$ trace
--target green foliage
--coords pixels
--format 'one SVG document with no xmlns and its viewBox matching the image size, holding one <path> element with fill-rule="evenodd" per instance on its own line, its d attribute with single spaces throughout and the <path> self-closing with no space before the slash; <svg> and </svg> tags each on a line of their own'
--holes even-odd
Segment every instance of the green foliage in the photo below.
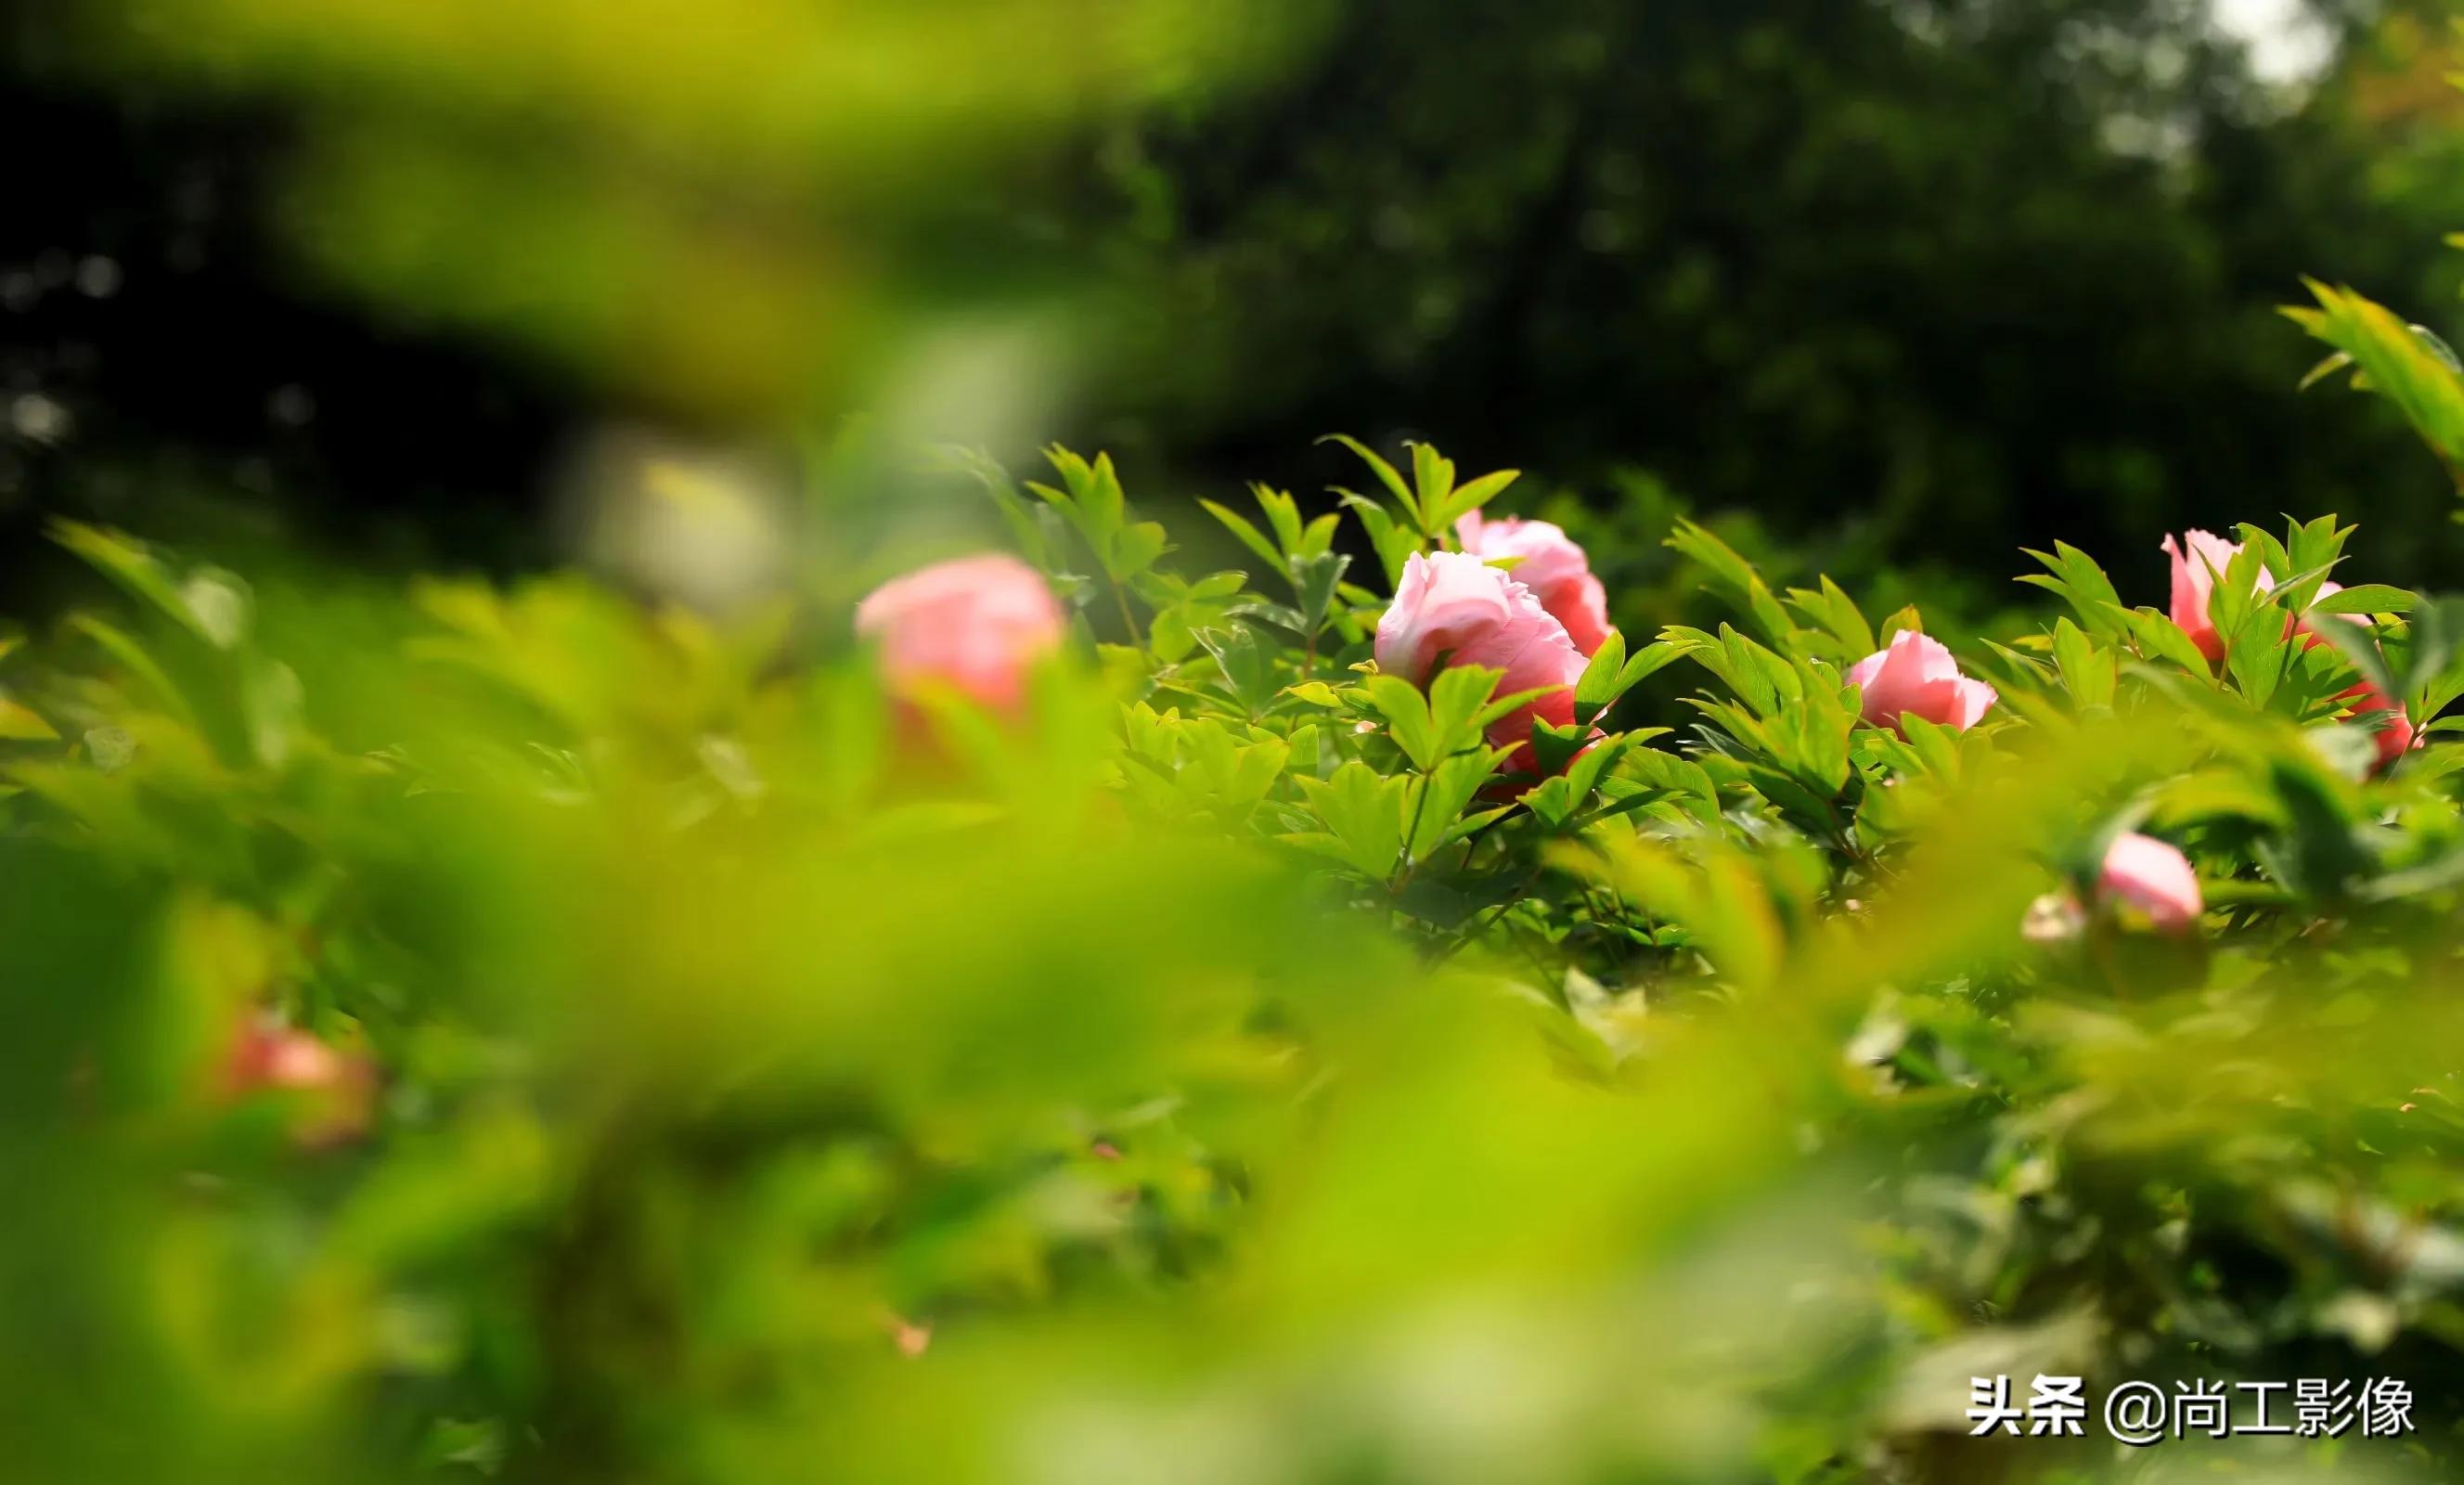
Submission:
<svg viewBox="0 0 2464 1485">
<path fill-rule="evenodd" d="M 2163 581 L 2060 545 L 2027 578 L 2071 609 L 2003 645 L 1950 644 L 1999 694 L 1978 724 L 1868 724 L 1852 668 L 1923 615 L 1871 621 L 1829 578 L 1779 590 L 1706 527 L 1677 522 L 1669 543 L 1745 623 L 1605 640 L 1573 687 L 1574 725 L 1491 737 L 1533 695 L 1467 665 L 1414 684 L 1375 665 L 1380 594 L 1343 581 L 1346 541 L 1425 551 L 1510 477 L 1460 481 L 1433 450 L 1401 471 L 1361 447 L 1377 489 L 1314 517 L 1275 489 L 1211 513 L 1268 571 L 1181 577 L 1111 461 L 1052 450 L 1050 485 L 962 463 L 1069 607 L 1079 640 L 1035 669 L 1015 709 L 881 684 L 869 654 L 802 650 L 793 613 L 649 611 L 581 580 L 422 585 L 409 599 L 190 565 L 98 528 L 58 533 L 127 595 L 1 657 L 6 1047 L 0 1160 L 20 1201 L 7 1244 L 12 1450 L 34 1476 L 772 1478 L 827 1457 L 846 1477 L 1631 1477 L 1974 1480 L 2014 1458 L 1966 1437 L 1967 1375 L 2007 1349 L 2082 1375 L 2403 1376 L 2431 1418 L 2464 1392 L 2454 1348 L 2464 1124 L 2444 1088 L 2464 1051 L 2452 983 L 2464 882 L 2463 743 L 2431 739 L 2386 767 L 2349 689 L 2379 686 L 2424 724 L 2464 688 L 2458 601 L 2357 583 L 2319 601 L 2346 532 L 2329 520 L 2244 532 L 2212 600 L 2221 663 L 2123 594 Z M 2098 883 L 2105 849 L 2125 830 L 2181 845 L 2207 904 L 2173 934 Z M 368 1077 L 234 1082 L 232 1045 L 268 1014 Z M 1647 680 L 1695 683 L 1685 728 L 1623 725 Z M 2351 1441 L 2287 1445 L 2305 1469 L 2401 1459 Z M 2098 1450 L 2029 1439 L 2046 1466 L 2092 1475 Z"/>
</svg>

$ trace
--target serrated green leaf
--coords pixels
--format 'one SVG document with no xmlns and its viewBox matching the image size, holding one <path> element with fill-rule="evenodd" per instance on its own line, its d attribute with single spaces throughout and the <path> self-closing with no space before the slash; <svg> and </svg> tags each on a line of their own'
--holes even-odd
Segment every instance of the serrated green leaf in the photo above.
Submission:
<svg viewBox="0 0 2464 1485">
<path fill-rule="evenodd" d="M 1359 760 L 1346 761 L 1328 781 L 1298 776 L 1295 781 L 1318 819 L 1328 827 L 1336 856 L 1371 878 L 1382 880 L 1395 870 L 1403 843 L 1403 780 L 1383 778 Z"/>
</svg>

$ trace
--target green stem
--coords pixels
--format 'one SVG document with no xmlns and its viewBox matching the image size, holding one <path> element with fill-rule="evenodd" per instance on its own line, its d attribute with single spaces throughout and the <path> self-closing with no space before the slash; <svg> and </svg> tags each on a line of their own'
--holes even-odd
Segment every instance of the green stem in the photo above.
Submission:
<svg viewBox="0 0 2464 1485">
<path fill-rule="evenodd" d="M 1403 868 L 1400 877 L 1390 886 L 1390 894 L 1399 894 L 1412 880 L 1419 863 L 1413 851 L 1413 842 L 1417 839 L 1418 829 L 1433 781 L 1427 773 L 1415 774 L 1419 783 L 1412 814 L 1402 841 Z"/>
</svg>

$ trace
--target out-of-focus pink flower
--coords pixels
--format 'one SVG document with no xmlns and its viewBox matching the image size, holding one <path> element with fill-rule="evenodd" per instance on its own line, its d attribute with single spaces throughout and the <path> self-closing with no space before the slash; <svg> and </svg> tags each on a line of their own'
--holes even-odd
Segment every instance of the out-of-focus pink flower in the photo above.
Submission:
<svg viewBox="0 0 2464 1485">
<path fill-rule="evenodd" d="M 857 633 L 879 644 L 882 667 L 893 690 L 908 690 L 924 681 L 950 685 L 986 707 L 1007 711 L 1020 705 L 1029 667 L 1061 645 L 1067 626 L 1064 610 L 1039 573 L 1014 556 L 993 553 L 943 562 L 886 583 L 859 603 L 854 623 Z"/>
<path fill-rule="evenodd" d="M 1920 632 L 1903 630 L 1888 647 L 1852 665 L 1846 678 L 1861 688 L 1860 715 L 1871 724 L 1900 729 L 1902 717 L 1912 714 L 1933 723 L 1964 731 L 1976 723 L 1998 698 L 1991 685 L 1963 676 L 1947 647 Z"/>
<path fill-rule="evenodd" d="M 2170 617 L 2206 657 L 2213 661 L 2225 655 L 2225 642 L 2214 627 L 2210 610 L 2214 583 L 2241 551 L 2241 546 L 2201 529 L 2186 531 L 2179 545 L 2169 534 L 2160 546 L 2171 563 Z M 2271 591 L 2275 581 L 2262 567 L 2255 583 L 2258 591 Z"/>
<path fill-rule="evenodd" d="M 900 1356 L 911 1360 L 921 1358 L 929 1348 L 933 1334 L 933 1325 L 928 1321 L 912 1320 L 883 1306 L 874 1311 L 874 1319 Z"/>
<path fill-rule="evenodd" d="M 2101 889 L 2106 899 L 2126 902 L 2141 911 L 2159 928 L 2179 933 L 2191 925 L 2204 909 L 2203 899 L 2193 869 L 2185 855 L 2174 846 L 2143 834 L 2127 832 L 2118 835 L 2107 850 L 2101 871 Z"/>
<path fill-rule="evenodd" d="M 1493 694 L 1507 695 L 1548 687 L 1547 693 L 1492 724 L 1486 733 L 1492 745 L 1518 747 L 1510 766 L 1528 772 L 1537 765 L 1529 742 L 1534 717 L 1563 727 L 1573 722 L 1574 688 L 1587 663 L 1560 623 L 1546 610 L 1527 585 L 1469 553 L 1415 554 L 1405 565 L 1396 598 L 1378 624 L 1374 652 L 1380 671 L 1426 687 L 1435 670 L 1475 665 L 1505 672 Z"/>
<path fill-rule="evenodd" d="M 1575 647 L 1587 657 L 1596 653 L 1610 630 L 1603 586 L 1590 570 L 1586 552 L 1553 522 L 1517 518 L 1488 521 L 1477 509 L 1459 519 L 1455 529 L 1463 551 L 1485 561 L 1507 558 L 1520 559 L 1509 574 L 1529 588 L 1545 610 L 1561 623 Z"/>
<path fill-rule="evenodd" d="M 2387 720 L 2378 723 L 2373 736 L 2377 751 L 2377 766 L 2382 769 L 2388 767 L 2417 742 L 2416 731 L 2402 705 L 2366 683 L 2361 683 L 2339 694 L 2338 699 L 2351 701 L 2349 720 L 2361 724 L 2371 724 L 2384 715 Z"/>
<path fill-rule="evenodd" d="M 302 1144 L 320 1145 L 350 1140 L 365 1130 L 371 1115 L 375 1086 L 374 1070 L 364 1057 L 343 1051 L 267 1013 L 250 1017 L 232 1043 L 223 1071 L 227 1096 L 239 1099 L 264 1093 L 284 1093 L 299 1099 L 300 1115 L 293 1132 Z"/>
</svg>

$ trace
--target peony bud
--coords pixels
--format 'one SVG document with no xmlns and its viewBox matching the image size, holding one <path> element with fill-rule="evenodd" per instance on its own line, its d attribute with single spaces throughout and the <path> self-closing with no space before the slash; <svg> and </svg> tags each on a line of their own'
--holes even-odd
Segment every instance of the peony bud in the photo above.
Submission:
<svg viewBox="0 0 2464 1485">
<path fill-rule="evenodd" d="M 2106 900 L 2124 902 L 2144 913 L 2158 928 L 2178 933 L 2193 923 L 2205 907 L 2194 871 L 2181 851 L 2169 844 L 2143 834 L 2127 832 L 2118 835 L 2108 849 L 2101 867 L 2100 888 Z"/>
</svg>

